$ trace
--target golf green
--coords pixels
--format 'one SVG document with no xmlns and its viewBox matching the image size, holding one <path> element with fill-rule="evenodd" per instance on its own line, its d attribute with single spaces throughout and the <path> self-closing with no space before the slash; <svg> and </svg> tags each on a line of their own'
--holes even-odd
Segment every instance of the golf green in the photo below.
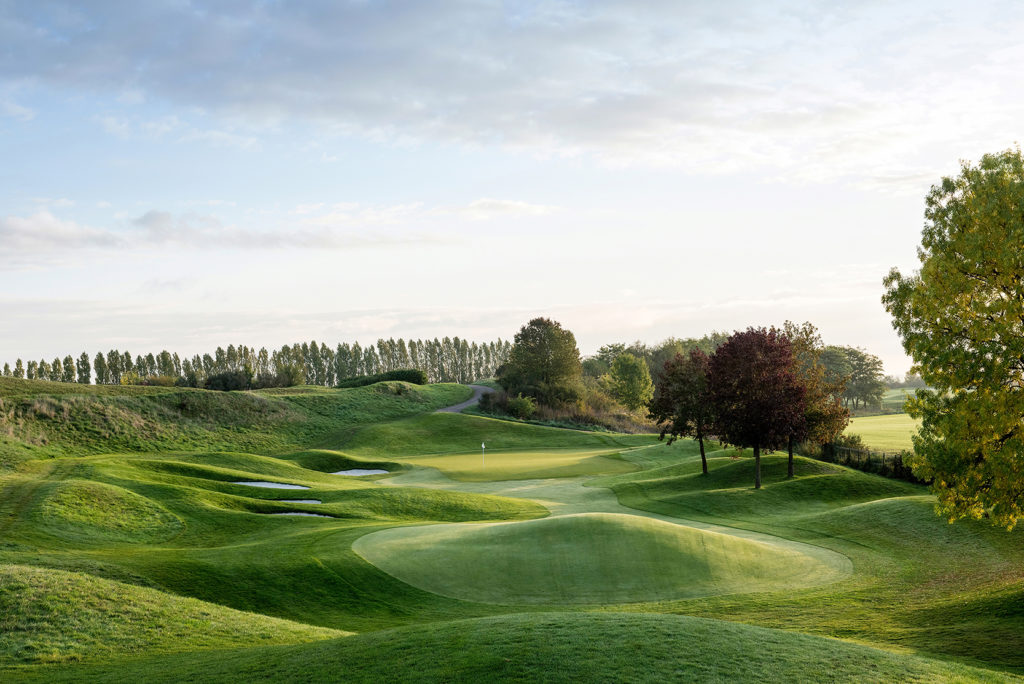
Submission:
<svg viewBox="0 0 1024 684">
<path fill-rule="evenodd" d="M 362 536 L 352 548 L 374 565 L 406 583 L 440 595 L 484 603 L 570 604 L 625 603 L 777 590 L 827 583 L 843 575 L 819 560 L 789 548 L 639 516 L 608 513 L 587 513 L 513 523 L 455 524 L 394 528 Z"/>
</svg>

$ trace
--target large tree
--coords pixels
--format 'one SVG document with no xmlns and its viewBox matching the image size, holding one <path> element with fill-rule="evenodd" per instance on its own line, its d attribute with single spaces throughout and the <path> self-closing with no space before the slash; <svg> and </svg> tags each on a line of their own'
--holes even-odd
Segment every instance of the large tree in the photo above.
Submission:
<svg viewBox="0 0 1024 684">
<path fill-rule="evenodd" d="M 726 443 L 753 449 L 755 461 L 755 488 L 761 488 L 761 449 L 778 449 L 787 444 L 791 434 L 804 432 L 806 417 L 805 388 L 799 379 L 789 337 L 777 329 L 749 328 L 734 334 L 716 350 L 710 361 L 709 375 L 710 397 L 715 411 L 717 431 Z"/>
<path fill-rule="evenodd" d="M 661 427 L 660 440 L 669 435 L 669 445 L 678 437 L 694 437 L 699 443 L 703 475 L 708 473 L 704 439 L 714 422 L 714 413 L 708 389 L 709 357 L 699 349 L 692 349 L 687 356 L 677 354 L 666 362 L 659 374 L 650 408 L 649 416 Z"/>
<path fill-rule="evenodd" d="M 544 318 L 535 318 L 521 328 L 517 334 L 507 362 L 501 371 L 498 381 L 509 394 L 521 394 L 535 398 L 541 403 L 551 405 L 570 403 L 580 397 L 578 388 L 582 374 L 580 355 L 573 333 L 563 328 L 560 323 Z"/>
<path fill-rule="evenodd" d="M 816 327 L 808 321 L 798 325 L 786 320 L 782 331 L 790 340 L 797 377 L 805 389 L 805 419 L 800 432 L 795 431 L 790 434 L 787 445 L 788 457 L 787 477 L 794 478 L 794 443 L 802 438 L 820 445 L 834 441 L 844 430 L 849 422 L 849 411 L 842 406 L 840 399 L 845 387 L 845 376 L 830 381 L 828 370 L 823 360 L 826 350 Z"/>
<path fill-rule="evenodd" d="M 920 478 L 932 480 L 940 511 L 951 519 L 988 517 L 995 523 L 1011 529 L 1024 514 L 1024 268 L 1024 157 L 1018 149 L 984 156 L 977 165 L 963 163 L 959 175 L 945 178 L 926 195 L 926 221 L 919 250 L 920 270 L 905 276 L 894 268 L 884 281 L 888 292 L 882 298 L 907 351 L 915 361 L 914 369 L 934 391 L 920 390 L 908 403 L 908 411 L 923 421 L 915 442 L 914 471 Z"/>
<path fill-rule="evenodd" d="M 647 405 L 653 395 L 654 389 L 649 369 L 645 360 L 625 351 L 618 355 L 611 364 L 608 376 L 608 386 L 612 396 L 632 411 L 636 411 L 641 407 Z"/>
</svg>

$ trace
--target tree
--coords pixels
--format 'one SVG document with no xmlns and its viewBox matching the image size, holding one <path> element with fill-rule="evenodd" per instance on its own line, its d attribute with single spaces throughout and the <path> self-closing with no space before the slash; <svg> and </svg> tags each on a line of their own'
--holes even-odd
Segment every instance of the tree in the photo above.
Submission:
<svg viewBox="0 0 1024 684">
<path fill-rule="evenodd" d="M 62 374 L 61 381 L 65 383 L 74 383 L 76 378 L 76 369 L 74 361 L 71 355 L 67 355 L 62 362 Z"/>
<path fill-rule="evenodd" d="M 647 405 L 654 393 L 654 388 L 646 361 L 627 352 L 618 355 L 611 364 L 609 372 L 609 388 L 612 396 L 632 411 L 636 411 L 641 407 Z"/>
<path fill-rule="evenodd" d="M 790 435 L 804 431 L 806 409 L 805 390 L 798 377 L 790 340 L 778 329 L 749 328 L 743 332 L 737 332 L 718 348 L 710 360 L 708 377 L 711 402 L 715 411 L 718 433 L 725 441 L 736 446 L 753 448 L 755 462 L 755 489 L 761 486 L 760 454 L 762 449 L 778 449 L 787 443 Z"/>
<path fill-rule="evenodd" d="M 687 356 L 679 354 L 666 362 L 658 377 L 650 407 L 649 416 L 661 426 L 660 440 L 669 435 L 669 445 L 678 437 L 695 437 L 699 443 L 703 475 L 709 473 L 705 453 L 704 438 L 714 422 L 714 413 L 708 389 L 709 357 L 700 349 L 692 349 Z"/>
<path fill-rule="evenodd" d="M 12 376 L 12 372 L 9 363 L 5 362 L 3 370 L 3 376 L 6 377 L 10 377 Z"/>
<path fill-rule="evenodd" d="M 96 380 L 97 385 L 109 383 L 109 375 L 105 357 L 103 353 L 100 352 L 96 354 L 93 365 L 95 370 Z"/>
<path fill-rule="evenodd" d="M 926 195 L 926 221 L 918 254 L 921 269 L 905 277 L 894 267 L 886 278 L 883 302 L 908 354 L 915 360 L 913 370 L 934 390 L 919 390 L 907 404 L 908 413 L 923 420 L 914 442 L 913 470 L 918 477 L 932 480 L 940 511 L 950 519 L 987 517 L 994 523 L 1011 529 L 1024 514 L 1024 339 L 1024 169 L 1024 157 L 1019 149 L 983 156 L 977 166 L 964 162 L 958 176 L 944 178 Z"/>
<path fill-rule="evenodd" d="M 22 359 L 18 358 L 16 361 L 14 371 L 14 377 L 20 379 L 24 379 L 25 375 L 24 365 Z"/>
<path fill-rule="evenodd" d="M 38 362 L 31 360 L 27 362 L 26 369 L 26 378 L 31 380 L 37 379 Z"/>
<path fill-rule="evenodd" d="M 578 401 L 582 369 L 579 352 L 574 335 L 559 323 L 546 318 L 535 318 L 521 328 L 514 338 L 514 344 L 498 381 L 510 395 L 521 394 L 536 398 L 539 403 L 556 406 Z"/>
<path fill-rule="evenodd" d="M 80 384 L 90 384 L 91 380 L 91 365 L 90 358 L 87 352 L 83 352 L 80 356 L 76 363 L 77 377 L 77 382 Z"/>
<path fill-rule="evenodd" d="M 844 351 L 851 368 L 851 375 L 846 387 L 847 404 L 853 399 L 855 409 L 863 402 L 865 406 L 876 406 L 880 404 L 886 389 L 883 372 L 883 365 L 880 359 L 860 348 L 844 347 Z"/>
<path fill-rule="evenodd" d="M 795 477 L 794 462 L 794 443 L 800 438 L 819 444 L 831 443 L 844 431 L 849 422 L 849 411 L 841 405 L 840 400 L 845 384 L 845 377 L 829 383 L 827 370 L 822 360 L 826 350 L 816 327 L 808 321 L 798 325 L 786 320 L 783 326 L 783 332 L 790 340 L 798 379 L 805 389 L 805 414 L 801 432 L 792 432 L 788 439 L 787 450 L 788 454 L 787 477 Z"/>
</svg>

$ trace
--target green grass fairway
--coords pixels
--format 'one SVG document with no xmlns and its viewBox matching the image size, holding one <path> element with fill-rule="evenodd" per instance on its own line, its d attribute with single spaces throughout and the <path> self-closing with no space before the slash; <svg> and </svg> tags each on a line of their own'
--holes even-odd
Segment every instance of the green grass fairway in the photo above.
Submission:
<svg viewBox="0 0 1024 684">
<path fill-rule="evenodd" d="M 871 449 L 882 451 L 891 451 L 908 450 L 913 448 L 911 437 L 916 433 L 920 426 L 920 421 L 904 413 L 899 414 L 858 417 L 852 419 L 850 424 L 846 430 L 846 434 L 853 434 L 860 435 L 864 444 Z"/>
<path fill-rule="evenodd" d="M 416 587 L 450 597 L 487 603 L 588 604 L 650 601 L 741 592 L 774 591 L 832 581 L 842 576 L 827 565 L 796 551 L 723 534 L 690 528 L 634 515 L 588 513 L 517 523 L 416 527 L 385 530 L 358 539 L 353 550 L 388 573 Z"/>
<path fill-rule="evenodd" d="M 411 464 L 436 468 L 452 479 L 468 482 L 498 481 L 562 477 L 630 472 L 637 469 L 633 464 L 614 457 L 620 453 L 620 449 L 559 449 L 526 451 L 522 450 L 488 450 L 484 457 L 479 451 L 467 453 L 409 458 L 405 461 Z"/>
<path fill-rule="evenodd" d="M 735 682 L 1001 682 L 1020 681 L 1012 676 L 902 653 L 893 653 L 863 645 L 778 630 L 678 615 L 541 613 L 466 620 L 397 629 L 294 646 L 225 650 L 126 661 L 116 666 L 61 666 L 27 677 L 27 681 L 68 682 L 148 682 L 156 684 L 187 681 L 299 683 L 325 681 L 364 682 L 643 682 L 689 681 L 728 684 Z"/>
</svg>

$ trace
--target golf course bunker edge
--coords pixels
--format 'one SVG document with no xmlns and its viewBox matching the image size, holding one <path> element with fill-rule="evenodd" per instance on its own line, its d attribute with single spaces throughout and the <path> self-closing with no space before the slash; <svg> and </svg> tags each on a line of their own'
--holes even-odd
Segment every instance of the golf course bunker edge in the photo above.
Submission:
<svg viewBox="0 0 1024 684">
<path fill-rule="evenodd" d="M 846 572 L 792 548 L 634 515 L 614 513 L 583 513 L 519 522 L 446 524 L 393 528 L 364 535 L 352 545 L 356 553 L 391 576 L 420 589 L 451 598 L 491 604 L 587 604 L 622 603 L 682 599 L 723 594 L 777 591 L 831 583 L 846 576 Z"/>
</svg>

